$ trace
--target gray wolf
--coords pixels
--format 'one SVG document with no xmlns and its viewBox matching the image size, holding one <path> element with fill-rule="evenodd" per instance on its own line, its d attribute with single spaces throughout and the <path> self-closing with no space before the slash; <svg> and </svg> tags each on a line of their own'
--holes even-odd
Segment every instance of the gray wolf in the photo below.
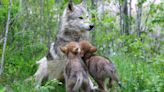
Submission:
<svg viewBox="0 0 164 92">
<path fill-rule="evenodd" d="M 85 40 L 82 40 L 79 42 L 81 50 L 81 54 L 82 58 L 86 65 L 91 76 L 94 78 L 98 85 L 101 92 L 107 92 L 107 90 L 105 88 L 104 83 L 105 79 L 107 79 L 108 77 L 109 81 L 109 87 L 111 88 L 113 84 L 113 83 L 115 80 L 120 87 L 121 85 L 121 83 L 118 78 L 116 73 L 116 69 L 114 64 L 109 60 L 108 59 L 101 56 L 97 56 L 94 54 L 92 53 L 96 52 L 97 49 L 92 44 Z"/>
<path fill-rule="evenodd" d="M 71 42 L 69 43 L 65 46 L 60 48 L 62 52 L 66 55 L 67 59 L 66 64 L 64 71 L 64 75 L 66 86 L 66 91 L 69 92 L 78 92 L 78 90 L 82 90 L 79 92 L 83 91 L 81 92 L 91 92 L 91 88 L 90 88 L 88 76 L 88 72 L 87 68 L 82 60 L 80 54 L 80 50 L 81 52 L 79 44 L 76 42 Z"/>
<path fill-rule="evenodd" d="M 37 83 L 37 85 L 41 85 L 42 79 L 46 77 L 48 78 L 48 80 L 56 79 L 61 81 L 65 80 L 64 79 L 63 71 L 66 63 L 66 57 L 62 51 L 60 49 L 61 46 L 65 46 L 68 43 L 72 41 L 76 41 L 77 43 L 80 39 L 84 39 L 87 40 L 91 39 L 89 33 L 94 27 L 94 26 L 89 20 L 89 14 L 83 3 L 82 3 L 78 5 L 73 5 L 73 4 L 72 0 L 70 0 L 68 5 L 64 11 L 62 16 L 61 19 L 60 27 L 56 37 L 55 42 L 51 44 L 48 52 L 47 55 L 37 62 L 43 61 L 41 62 L 46 64 L 42 65 L 39 65 L 39 67 L 37 71 L 34 76 Z M 91 81 L 90 80 L 90 85 L 93 85 Z M 46 69 L 41 69 L 44 68 L 47 67 Z M 41 64 L 40 62 L 39 64 Z"/>
</svg>

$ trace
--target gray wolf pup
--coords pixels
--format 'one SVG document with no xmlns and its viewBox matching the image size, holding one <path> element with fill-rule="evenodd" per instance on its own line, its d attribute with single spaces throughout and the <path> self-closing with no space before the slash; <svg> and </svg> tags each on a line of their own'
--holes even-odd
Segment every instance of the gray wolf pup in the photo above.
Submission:
<svg viewBox="0 0 164 92">
<path fill-rule="evenodd" d="M 81 52 L 82 59 L 83 59 L 86 65 L 91 76 L 94 78 L 98 85 L 101 92 L 107 92 L 107 90 L 105 88 L 104 83 L 105 79 L 107 79 L 108 77 L 109 81 L 109 87 L 111 88 L 113 84 L 114 80 L 115 81 L 117 82 L 119 86 L 121 86 L 121 82 L 119 81 L 117 76 L 116 73 L 116 69 L 114 64 L 106 58 L 105 58 L 101 56 L 97 56 L 93 54 L 97 50 L 96 47 L 92 46 L 93 45 L 88 42 L 89 41 L 84 40 L 81 40 L 79 44 L 80 44 Z"/>
<path fill-rule="evenodd" d="M 39 65 L 39 67 L 37 71 L 34 76 L 36 81 L 37 81 L 37 85 L 41 85 L 42 79 L 46 77 L 48 77 L 48 80 L 54 79 L 54 78 L 58 80 L 64 80 L 63 70 L 64 70 L 65 65 L 66 61 L 66 57 L 62 51 L 61 53 L 60 47 L 64 46 L 68 43 L 72 41 L 76 41 L 77 43 L 80 39 L 84 39 L 87 40 L 91 39 L 89 34 L 88 32 L 92 30 L 94 27 L 94 26 L 89 20 L 89 15 L 86 8 L 85 7 L 83 3 L 82 3 L 78 5 L 73 5 L 73 4 L 72 0 L 70 0 L 68 5 L 64 11 L 62 16 L 61 19 L 60 27 L 58 32 L 54 43 L 52 43 L 46 56 L 44 57 L 39 61 L 38 62 L 42 61 L 43 64 L 44 61 L 46 65 Z M 41 69 L 44 68 L 47 67 L 47 69 Z M 93 85 L 91 81 L 90 84 L 91 85 Z M 42 64 L 41 63 L 37 63 L 40 64 Z M 45 70 L 47 71 L 44 71 Z"/>
<path fill-rule="evenodd" d="M 91 92 L 91 88 L 90 88 L 88 76 L 88 72 L 87 68 L 82 60 L 80 54 L 80 50 L 81 52 L 79 44 L 76 42 L 71 42 L 69 43 L 65 46 L 60 48 L 63 53 L 65 53 L 65 54 L 67 58 L 66 65 L 64 71 L 64 75 L 66 86 L 66 88 L 67 92 L 78 92 L 78 90 L 82 90 L 79 92 Z"/>
</svg>

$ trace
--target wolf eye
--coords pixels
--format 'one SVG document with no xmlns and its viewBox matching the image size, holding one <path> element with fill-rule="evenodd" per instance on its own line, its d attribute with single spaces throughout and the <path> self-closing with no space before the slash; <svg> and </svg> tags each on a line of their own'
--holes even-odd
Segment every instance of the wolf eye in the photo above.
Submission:
<svg viewBox="0 0 164 92">
<path fill-rule="evenodd" d="M 83 19 L 83 17 L 79 17 L 79 19 Z"/>
</svg>

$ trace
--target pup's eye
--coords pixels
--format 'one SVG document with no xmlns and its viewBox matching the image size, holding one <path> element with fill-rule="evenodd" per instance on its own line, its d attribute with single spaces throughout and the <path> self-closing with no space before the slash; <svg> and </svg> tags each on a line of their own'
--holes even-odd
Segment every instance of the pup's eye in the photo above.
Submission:
<svg viewBox="0 0 164 92">
<path fill-rule="evenodd" d="M 79 17 L 79 19 L 83 19 L 83 17 Z"/>
</svg>

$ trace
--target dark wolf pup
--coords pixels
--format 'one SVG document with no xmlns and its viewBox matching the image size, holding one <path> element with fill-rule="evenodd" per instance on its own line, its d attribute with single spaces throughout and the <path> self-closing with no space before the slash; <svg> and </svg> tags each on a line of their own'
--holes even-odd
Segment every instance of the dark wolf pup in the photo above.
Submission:
<svg viewBox="0 0 164 92">
<path fill-rule="evenodd" d="M 92 46 L 93 45 L 88 42 L 89 41 L 83 40 L 81 40 L 79 44 L 80 44 L 81 52 L 82 59 L 83 59 L 86 65 L 91 76 L 94 78 L 98 85 L 101 92 L 107 92 L 107 90 L 105 88 L 104 83 L 105 79 L 109 78 L 109 87 L 111 88 L 112 86 L 114 81 L 116 81 L 120 87 L 121 85 L 121 83 L 118 78 L 116 74 L 116 70 L 115 66 L 112 62 L 105 58 L 101 56 L 97 56 L 93 54 L 97 50 L 96 47 Z"/>
<path fill-rule="evenodd" d="M 60 48 L 63 53 L 65 53 L 65 54 L 67 58 L 66 65 L 64 71 L 64 75 L 66 86 L 66 88 L 67 92 L 78 92 L 80 90 L 81 90 L 80 92 L 91 92 L 91 88 L 90 88 L 88 76 L 88 72 L 87 68 L 84 63 L 81 59 L 80 52 L 81 51 L 80 48 L 79 44 L 76 42 L 71 42 L 69 43 L 65 46 Z"/>
</svg>

